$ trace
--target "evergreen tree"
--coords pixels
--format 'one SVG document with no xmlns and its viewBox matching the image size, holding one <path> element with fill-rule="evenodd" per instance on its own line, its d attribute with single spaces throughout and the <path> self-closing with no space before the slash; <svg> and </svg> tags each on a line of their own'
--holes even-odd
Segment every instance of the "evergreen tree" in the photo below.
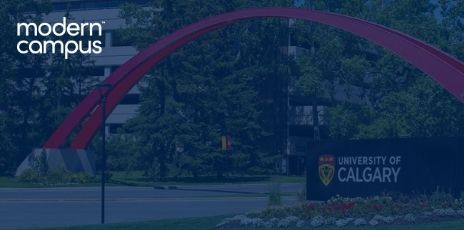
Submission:
<svg viewBox="0 0 464 230">
<path fill-rule="evenodd" d="M 0 61 L 0 72 L 1 76 L 0 83 L 0 175 L 11 175 L 17 167 L 33 149 L 40 146 L 56 127 L 87 92 L 93 81 L 89 76 L 88 66 L 92 66 L 87 56 L 75 55 L 68 60 L 64 60 L 64 56 L 47 54 L 35 55 L 18 53 L 16 49 L 18 41 L 37 39 L 33 37 L 17 36 L 16 23 L 23 22 L 30 22 L 41 23 L 43 15 L 50 11 L 50 4 L 46 1 L 27 0 L 23 1 L 15 0 L 10 1 L 2 0 L 0 4 L 0 46 L 1 50 Z"/>
<path fill-rule="evenodd" d="M 164 60 L 144 81 L 146 87 L 142 87 L 142 103 L 139 116 L 130 123 L 129 128 L 144 147 L 139 160 L 149 163 L 144 167 L 158 177 L 191 175 L 196 176 L 215 173 L 219 178 L 231 173 L 243 173 L 251 170 L 255 172 L 272 169 L 279 156 L 276 149 L 269 148 L 272 152 L 264 151 L 262 147 L 269 144 L 265 138 L 271 135 L 273 130 L 265 125 L 269 125 L 269 115 L 263 115 L 262 108 L 270 94 L 268 89 L 263 89 L 263 85 L 273 85 L 269 82 L 280 80 L 285 69 L 283 65 L 279 64 L 280 51 L 284 38 L 282 31 L 286 29 L 285 24 L 279 20 L 267 20 L 245 22 L 205 35 L 199 39 L 188 44 Z M 174 30 L 203 18 L 239 8 L 246 7 L 245 3 L 230 2 L 204 1 L 200 4 L 196 1 L 162 1 L 153 3 L 155 8 L 163 11 L 148 11 L 128 5 L 121 13 L 131 25 L 124 33 L 141 48 Z M 220 144 L 222 135 L 232 135 L 233 149 L 229 152 L 222 152 Z M 258 2 L 247 2 L 247 4 L 258 4 Z"/>
<path fill-rule="evenodd" d="M 305 30 L 316 31 L 316 34 L 310 34 L 311 39 L 300 38 L 302 44 L 312 51 L 301 62 L 298 68 L 302 70 L 301 87 L 303 92 L 317 88 L 317 82 L 327 81 L 328 85 L 321 86 L 331 97 L 337 92 L 331 91 L 335 84 L 344 84 L 358 87 L 357 94 L 365 100 L 361 103 L 355 104 L 333 101 L 337 105 L 331 108 L 327 119 L 331 136 L 338 138 L 371 138 L 404 137 L 455 136 L 463 136 L 463 130 L 458 124 L 464 122 L 462 104 L 423 73 L 393 54 L 354 36 L 323 26 L 303 25 L 295 32 L 307 37 Z M 462 25 L 456 12 L 463 6 L 456 1 L 441 1 L 439 6 L 427 0 L 415 1 L 373 1 L 369 3 L 361 1 L 339 1 L 335 2 L 313 1 L 307 7 L 341 13 L 375 22 L 409 34 L 457 55 L 462 48 Z M 332 63 L 329 65 L 323 64 L 328 61 Z M 316 78 L 314 73 L 321 73 Z M 439 11 L 443 15 L 436 15 Z M 304 41 L 311 41 L 307 45 Z"/>
<path fill-rule="evenodd" d="M 1 133 L 0 144 L 2 147 L 0 151 L 0 174 L 11 174 L 19 163 L 31 150 L 31 146 L 40 134 L 35 125 L 34 121 L 39 115 L 36 109 L 40 99 L 40 78 L 44 73 L 44 69 L 42 65 L 44 62 L 44 57 L 31 55 L 23 55 L 18 53 L 16 49 L 17 42 L 26 38 L 17 36 L 16 31 L 16 23 L 28 21 L 40 21 L 42 14 L 48 10 L 47 5 L 37 1 L 28 0 L 24 1 L 14 0 L 10 1 L 2 0 L 0 3 L 0 48 L 1 52 L 0 59 L 0 72 L 1 76 L 0 83 L 0 107 Z"/>
</svg>

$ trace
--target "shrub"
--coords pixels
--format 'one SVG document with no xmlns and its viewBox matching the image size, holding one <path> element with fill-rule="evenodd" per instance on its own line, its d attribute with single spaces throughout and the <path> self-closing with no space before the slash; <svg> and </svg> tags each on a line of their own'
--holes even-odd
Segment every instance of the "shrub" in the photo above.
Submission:
<svg viewBox="0 0 464 230">
<path fill-rule="evenodd" d="M 66 173 L 63 180 L 69 183 L 75 183 L 82 184 L 94 182 L 94 180 L 90 175 L 86 173 L 81 172 L 79 173 Z"/>
<path fill-rule="evenodd" d="M 303 188 L 299 193 L 298 191 L 296 195 L 297 197 L 297 201 L 301 203 L 307 202 L 306 201 L 306 188 Z"/>
<path fill-rule="evenodd" d="M 44 150 L 32 156 L 28 159 L 31 167 L 23 172 L 18 178 L 18 181 L 25 183 L 30 183 L 46 185 L 68 184 L 73 183 L 77 183 L 81 184 L 86 183 L 93 182 L 95 179 L 88 174 L 84 172 L 75 173 L 67 171 L 63 168 L 57 168 L 51 169 L 48 164 L 47 159 L 47 155 Z M 107 174 L 108 181 L 112 174 Z"/>
<path fill-rule="evenodd" d="M 288 216 L 296 216 L 305 219 L 310 219 L 317 216 L 340 218 L 371 218 L 376 215 L 387 216 L 394 216 L 410 214 L 415 215 L 420 215 L 426 212 L 432 212 L 435 210 L 444 210 L 448 209 L 459 210 L 464 210 L 464 200 L 456 199 L 451 195 L 446 193 L 437 193 L 430 195 L 402 196 L 395 198 L 388 196 L 380 196 L 365 198 L 345 198 L 337 196 L 325 202 L 309 201 L 292 206 L 278 207 L 270 207 L 255 215 L 261 218 L 280 218 Z"/>
<path fill-rule="evenodd" d="M 268 205 L 271 206 L 278 206 L 282 204 L 282 195 L 280 189 L 280 184 L 276 183 L 274 184 L 272 184 L 271 187 L 270 191 L 268 195 Z"/>
<path fill-rule="evenodd" d="M 18 179 L 20 182 L 29 183 L 39 183 L 40 181 L 40 176 L 35 170 L 31 169 L 26 169 L 18 178 Z"/>
</svg>

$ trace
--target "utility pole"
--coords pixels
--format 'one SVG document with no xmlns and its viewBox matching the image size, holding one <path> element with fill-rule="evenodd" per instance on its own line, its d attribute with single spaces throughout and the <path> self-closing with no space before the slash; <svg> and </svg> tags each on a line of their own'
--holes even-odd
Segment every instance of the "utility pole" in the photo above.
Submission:
<svg viewBox="0 0 464 230">
<path fill-rule="evenodd" d="M 101 164 L 101 200 L 101 224 L 105 224 L 105 192 L 106 172 L 106 163 L 107 159 L 106 148 L 106 129 L 105 125 L 106 115 L 106 105 L 107 97 L 110 92 L 112 88 L 112 84 L 98 84 L 99 89 L 101 97 L 100 103 L 101 111 L 101 132 L 102 138 L 101 149 L 102 153 Z"/>
<path fill-rule="evenodd" d="M 318 107 L 317 99 L 315 97 L 313 100 L 312 108 L 313 126 L 313 139 L 314 141 L 318 141 L 321 139 L 320 136 L 319 118 L 319 114 Z"/>
</svg>

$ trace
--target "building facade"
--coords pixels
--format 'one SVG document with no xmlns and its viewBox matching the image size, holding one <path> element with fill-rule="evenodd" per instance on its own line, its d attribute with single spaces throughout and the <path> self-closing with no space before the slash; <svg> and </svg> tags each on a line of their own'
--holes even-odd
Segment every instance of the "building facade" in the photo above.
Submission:
<svg viewBox="0 0 464 230">
<path fill-rule="evenodd" d="M 103 44 L 103 53 L 96 55 L 90 55 L 90 60 L 92 64 L 89 68 L 93 78 L 98 82 L 102 80 L 112 73 L 117 68 L 138 53 L 137 49 L 123 42 L 117 31 L 126 26 L 125 21 L 119 16 L 121 7 L 127 1 L 115 0 L 51 0 L 52 10 L 49 14 L 45 15 L 43 20 L 49 23 L 60 22 L 69 10 L 69 21 L 80 22 L 104 22 L 102 42 Z M 139 99 L 140 91 L 136 85 L 125 97 L 106 120 L 106 129 L 108 134 L 114 133 L 128 120 L 136 115 L 139 104 Z M 146 4 L 148 0 L 135 0 L 129 2 L 142 5 Z"/>
</svg>

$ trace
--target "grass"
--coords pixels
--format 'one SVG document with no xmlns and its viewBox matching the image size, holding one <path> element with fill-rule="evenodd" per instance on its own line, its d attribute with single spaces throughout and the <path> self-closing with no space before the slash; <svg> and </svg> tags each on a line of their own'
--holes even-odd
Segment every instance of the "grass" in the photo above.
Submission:
<svg viewBox="0 0 464 230">
<path fill-rule="evenodd" d="M 140 171 L 131 171 L 129 172 L 112 172 L 112 177 L 108 184 L 109 186 L 114 185 L 139 186 L 153 187 L 156 186 L 183 185 L 200 185 L 234 183 L 304 183 L 304 177 L 300 176 L 282 176 L 278 175 L 272 176 L 231 176 L 221 180 L 219 180 L 215 177 L 202 177 L 195 179 L 191 177 L 177 178 L 171 178 L 166 181 L 154 181 L 147 177 Z M 96 186 L 98 185 L 99 176 L 96 177 L 97 182 L 82 184 L 70 184 L 48 185 L 25 183 L 19 181 L 13 177 L 0 177 L 0 188 L 32 188 L 55 187 L 73 187 Z"/>
<path fill-rule="evenodd" d="M 40 188 L 61 187 L 80 187 L 97 186 L 100 184 L 96 182 L 81 184 L 75 183 L 55 184 L 51 185 L 45 184 L 31 183 L 27 183 L 19 181 L 17 178 L 11 177 L 0 177 L 0 188 Z"/>
<path fill-rule="evenodd" d="M 0 188 L 24 188 L 39 187 L 36 185 L 25 183 L 20 182 L 14 178 L 6 177 L 0 177 Z"/>
<path fill-rule="evenodd" d="M 203 230 L 214 229 L 217 223 L 226 217 L 222 216 L 218 217 L 189 218 L 187 219 L 161 220 L 157 221 L 116 224 L 84 226 L 69 227 L 63 228 L 57 228 L 39 229 L 42 230 L 151 230 L 155 229 L 170 230 Z M 460 230 L 464 229 L 464 221 L 452 221 L 411 225 L 396 225 L 388 226 L 366 227 L 345 227 L 341 228 L 335 227 L 326 227 L 316 228 L 319 230 Z M 313 229 L 315 228 L 286 228 L 286 230 L 294 230 Z M 238 228 L 241 229 L 247 229 L 251 230 L 256 228 Z M 282 230 L 277 228 L 273 230 Z"/>
<path fill-rule="evenodd" d="M 121 224 L 109 224 L 102 226 L 103 225 L 82 226 L 59 228 L 55 228 L 39 229 L 42 230 L 146 230 L 153 230 L 157 229 L 164 230 L 190 230 L 213 229 L 224 217 L 209 217 L 205 218 L 196 218 L 180 219 L 164 220 L 145 222 L 140 222 Z"/>
<path fill-rule="evenodd" d="M 156 186 L 179 185 L 188 185 L 199 184 L 203 185 L 210 184 L 241 183 L 304 183 L 305 181 L 304 176 L 289 176 L 273 175 L 271 176 L 267 175 L 257 176 L 255 175 L 251 176 L 247 175 L 243 176 L 230 176 L 219 180 L 213 176 L 204 176 L 197 178 L 189 177 L 173 178 L 169 178 L 165 181 L 155 181 L 143 175 L 142 171 L 131 171 L 129 172 L 112 172 L 111 181 L 116 184 L 128 185 L 135 186 Z"/>
</svg>

